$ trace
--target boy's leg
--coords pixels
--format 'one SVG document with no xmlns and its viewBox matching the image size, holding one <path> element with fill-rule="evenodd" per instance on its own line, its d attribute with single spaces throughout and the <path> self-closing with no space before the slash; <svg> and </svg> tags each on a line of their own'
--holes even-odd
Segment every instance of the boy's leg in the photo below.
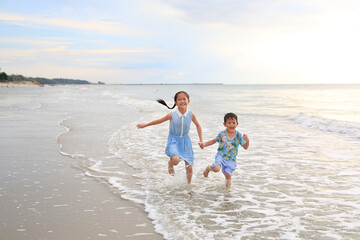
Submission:
<svg viewBox="0 0 360 240">
<path fill-rule="evenodd" d="M 193 171 L 193 169 L 191 165 L 185 161 L 185 166 L 187 177 L 188 184 L 190 184 L 192 179 Z"/>
<path fill-rule="evenodd" d="M 204 171 L 203 173 L 204 177 L 208 177 L 208 175 L 211 169 L 211 165 L 208 165 Z"/>
<path fill-rule="evenodd" d="M 213 165 L 209 165 L 205 170 L 203 173 L 204 177 L 207 177 L 210 171 L 218 172 L 220 171 L 223 159 L 223 158 L 218 152 L 215 157 L 215 161 Z"/>
<path fill-rule="evenodd" d="M 208 175 L 210 171 L 219 172 L 221 168 L 221 166 L 219 165 L 214 166 L 216 167 L 212 167 L 212 165 L 209 165 L 209 167 L 208 165 L 203 173 L 204 177 L 208 177 Z"/>
<path fill-rule="evenodd" d="M 217 165 L 211 169 L 211 171 L 218 172 L 221 170 L 221 165 Z"/>
<path fill-rule="evenodd" d="M 174 166 L 178 165 L 179 161 L 180 161 L 180 157 L 177 155 L 173 155 L 175 156 L 172 156 L 170 160 L 168 162 L 168 171 L 170 175 L 174 175 L 175 174 L 174 167 Z"/>
<path fill-rule="evenodd" d="M 231 185 L 231 175 L 225 171 L 224 176 L 225 174 L 226 182 L 226 188 L 229 189 Z"/>
</svg>

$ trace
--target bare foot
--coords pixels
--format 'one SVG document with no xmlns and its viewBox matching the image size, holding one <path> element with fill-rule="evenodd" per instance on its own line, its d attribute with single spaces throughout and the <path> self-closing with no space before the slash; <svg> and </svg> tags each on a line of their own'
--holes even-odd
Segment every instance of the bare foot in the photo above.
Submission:
<svg viewBox="0 0 360 240">
<path fill-rule="evenodd" d="M 209 167 L 208 165 L 203 173 L 204 177 L 208 177 L 208 175 L 211 169 L 211 168 L 210 164 Z"/>
<path fill-rule="evenodd" d="M 175 174 L 174 168 L 172 162 L 171 164 L 171 160 L 169 160 L 168 165 L 168 171 L 170 175 L 174 176 Z"/>
<path fill-rule="evenodd" d="M 231 179 L 227 180 L 226 181 L 226 190 L 230 190 L 231 184 Z"/>
</svg>

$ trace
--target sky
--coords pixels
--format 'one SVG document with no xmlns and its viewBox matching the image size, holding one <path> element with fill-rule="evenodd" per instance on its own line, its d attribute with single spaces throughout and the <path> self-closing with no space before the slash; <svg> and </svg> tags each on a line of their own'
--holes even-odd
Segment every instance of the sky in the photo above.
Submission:
<svg viewBox="0 0 360 240">
<path fill-rule="evenodd" d="M 360 1 L 354 0 L 200 0 L 71 0 L 2 0 L 0 6 L 0 69 L 8 74 L 19 74 L 29 77 L 64 78 L 87 80 L 93 82 L 101 81 L 108 84 L 125 83 L 141 83 L 146 84 L 171 83 L 277 84 L 340 83 L 360 83 Z"/>
</svg>

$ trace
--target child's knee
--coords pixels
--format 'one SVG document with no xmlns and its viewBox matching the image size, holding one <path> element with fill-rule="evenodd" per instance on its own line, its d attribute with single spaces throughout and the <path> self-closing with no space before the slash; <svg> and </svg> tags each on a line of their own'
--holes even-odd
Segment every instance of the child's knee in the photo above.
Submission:
<svg viewBox="0 0 360 240">
<path fill-rule="evenodd" d="M 173 165 L 177 165 L 180 161 L 180 157 L 176 155 L 175 155 L 171 157 L 171 161 Z"/>
<path fill-rule="evenodd" d="M 192 174 L 193 173 L 193 169 L 191 165 L 186 165 L 186 170 L 187 174 Z"/>
<path fill-rule="evenodd" d="M 220 165 L 216 165 L 216 166 L 212 168 L 212 171 L 217 172 L 219 172 L 221 168 L 221 166 Z"/>
</svg>

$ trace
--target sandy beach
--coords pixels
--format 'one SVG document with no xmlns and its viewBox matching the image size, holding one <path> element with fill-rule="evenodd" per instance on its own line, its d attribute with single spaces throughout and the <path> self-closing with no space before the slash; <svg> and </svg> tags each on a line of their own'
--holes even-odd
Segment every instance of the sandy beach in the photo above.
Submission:
<svg viewBox="0 0 360 240">
<path fill-rule="evenodd" d="M 47 239 L 136 239 L 200 240 L 205 239 L 280 239 L 303 240 L 357 239 L 360 233 L 360 201 L 360 160 L 359 85 L 301 85 L 297 86 L 283 85 L 221 85 L 187 85 L 61 85 L 49 87 L 26 87 L 0 88 L 0 240 Z M 204 141 L 214 138 L 224 127 L 222 123 L 224 112 L 238 113 L 239 132 L 248 134 L 252 145 L 248 151 L 243 150 L 238 154 L 236 171 L 232 174 L 232 185 L 230 191 L 226 190 L 224 174 L 211 172 L 207 178 L 202 175 L 206 166 L 213 163 L 218 146 L 214 144 L 203 150 L 199 148 L 196 127 L 190 129 L 196 161 L 192 183 L 188 185 L 183 162 L 175 166 L 176 176 L 169 175 L 167 165 L 168 158 L 164 152 L 169 131 L 168 123 L 137 130 L 136 125 L 141 122 L 147 122 L 164 116 L 170 111 L 155 101 L 160 95 L 170 103 L 174 93 L 180 89 L 189 92 L 191 97 L 191 108 L 201 123 Z M 334 101 L 334 92 L 339 96 L 340 102 Z"/>
<path fill-rule="evenodd" d="M 0 87 L 6 87 L 10 88 L 17 87 L 40 87 L 44 86 L 42 85 L 41 84 L 28 81 L 22 81 L 20 82 L 0 82 Z"/>
<path fill-rule="evenodd" d="M 116 193 L 110 189 L 109 185 L 98 180 L 87 176 L 84 172 L 78 169 L 73 159 L 59 154 L 58 145 L 55 138 L 65 130 L 58 125 L 57 113 L 34 112 L 16 110 L 11 112 L 1 112 L 0 119 L 0 239 L 14 240 L 27 239 L 152 239 L 162 239 L 161 235 L 155 232 L 152 222 L 148 219 L 143 206 L 123 199 Z M 4 92 L 0 96 L 3 101 Z M 3 102 L 1 107 L 5 107 Z"/>
</svg>

